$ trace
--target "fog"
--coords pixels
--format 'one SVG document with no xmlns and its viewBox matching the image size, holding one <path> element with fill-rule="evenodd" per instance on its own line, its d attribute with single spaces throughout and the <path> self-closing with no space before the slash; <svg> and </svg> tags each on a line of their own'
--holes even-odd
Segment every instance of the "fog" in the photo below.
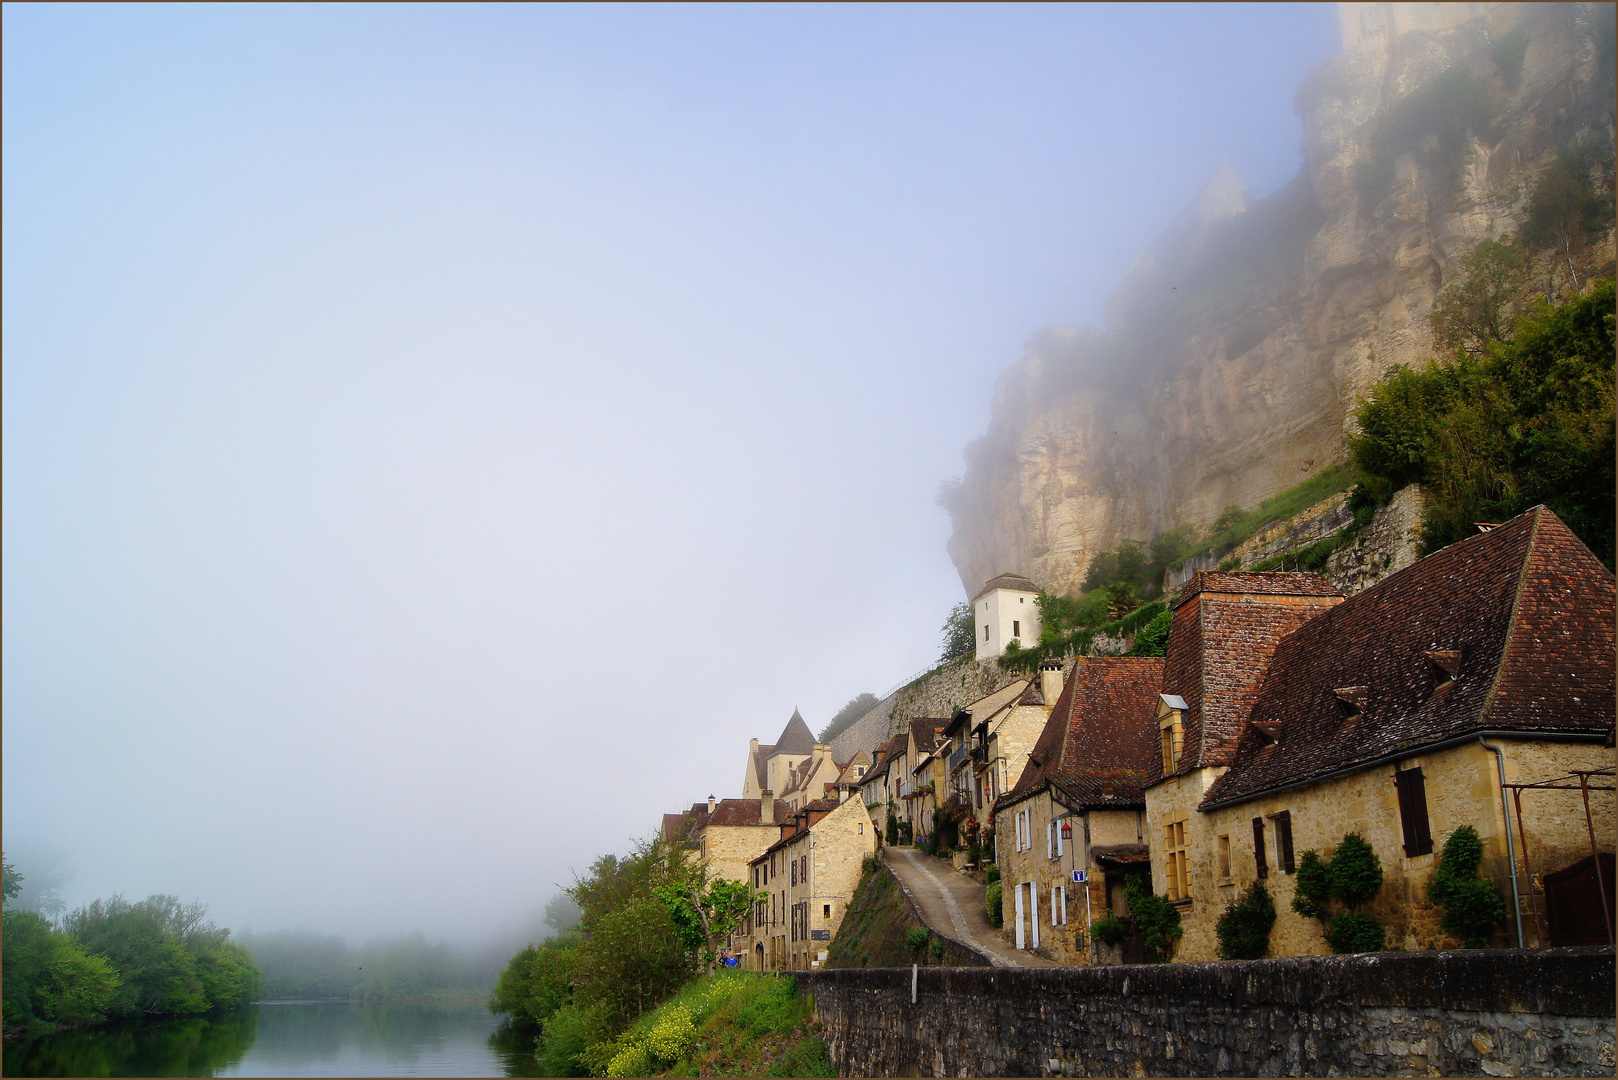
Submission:
<svg viewBox="0 0 1618 1080">
<path fill-rule="evenodd" d="M 935 660 L 943 617 L 962 596 L 936 494 L 987 421 L 993 380 L 1046 325 L 1100 325 L 1106 290 L 1226 160 L 1259 196 L 1279 188 L 1300 166 L 1294 88 L 1338 48 L 1332 7 L 81 8 L 7 5 L 3 22 L 3 843 L 22 873 L 55 874 L 64 903 L 163 892 L 206 901 L 220 925 L 372 937 L 416 931 L 466 943 L 523 931 L 571 873 L 706 795 L 739 797 L 747 739 L 773 740 L 796 706 L 816 731 L 855 693 L 882 692 Z"/>
</svg>

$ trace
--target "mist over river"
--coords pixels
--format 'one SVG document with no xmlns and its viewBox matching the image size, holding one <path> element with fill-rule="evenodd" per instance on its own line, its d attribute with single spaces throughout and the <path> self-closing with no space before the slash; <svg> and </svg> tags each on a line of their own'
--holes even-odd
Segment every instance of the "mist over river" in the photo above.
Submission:
<svg viewBox="0 0 1618 1080">
<path fill-rule="evenodd" d="M 443 1002 L 265 1002 L 234 1012 L 200 1017 L 138 1021 L 48 1035 L 5 1045 L 3 1071 L 6 1076 L 278 1076 L 301 1077 L 340 1076 L 537 1076 L 531 1037 L 509 1036 L 479 1000 Z"/>
</svg>

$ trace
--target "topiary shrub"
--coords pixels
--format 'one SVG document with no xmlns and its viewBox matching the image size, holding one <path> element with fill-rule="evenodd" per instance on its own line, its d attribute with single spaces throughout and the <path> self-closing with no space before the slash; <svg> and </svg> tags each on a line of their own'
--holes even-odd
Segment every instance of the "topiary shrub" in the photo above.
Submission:
<svg viewBox="0 0 1618 1080">
<path fill-rule="evenodd" d="M 1166 900 L 1153 894 L 1149 877 L 1143 874 L 1132 877 L 1126 886 L 1125 894 L 1132 921 L 1141 934 L 1142 942 L 1154 963 L 1168 960 L 1174 941 L 1183 936 L 1179 912 Z"/>
<path fill-rule="evenodd" d="M 1225 959 L 1251 960 L 1263 957 L 1268 950 L 1269 935 L 1278 915 L 1272 897 L 1263 883 L 1254 883 L 1235 901 L 1226 907 L 1216 925 L 1220 956 Z"/>
<path fill-rule="evenodd" d="M 1364 912 L 1346 912 L 1333 917 L 1326 933 L 1327 943 L 1338 953 L 1355 953 L 1381 950 L 1385 942 L 1385 932 L 1374 916 Z"/>
<path fill-rule="evenodd" d="M 930 936 L 930 932 L 926 927 L 918 926 L 908 929 L 905 939 L 907 947 L 915 953 L 927 946 Z"/>
<path fill-rule="evenodd" d="M 1462 940 L 1466 948 L 1485 948 L 1495 932 L 1508 919 L 1509 907 L 1492 885 L 1477 874 L 1482 854 L 1482 843 L 1474 827 L 1468 825 L 1455 830 L 1444 843 L 1438 867 L 1428 884 L 1428 898 L 1443 909 L 1441 923 L 1445 931 Z"/>
<path fill-rule="evenodd" d="M 985 873 L 985 879 L 987 883 L 993 883 L 1001 881 L 1001 871 L 997 864 L 991 862 L 987 867 Z"/>
<path fill-rule="evenodd" d="M 999 929 L 1003 924 L 1003 887 L 1001 881 L 996 877 L 987 884 L 985 898 L 985 903 L 988 917 L 992 926 Z"/>
<path fill-rule="evenodd" d="M 1369 844 L 1356 832 L 1344 836 L 1331 860 L 1324 860 L 1313 850 L 1302 853 L 1296 871 L 1296 884 L 1292 907 L 1297 913 L 1322 921 L 1327 943 L 1337 952 L 1374 951 L 1382 947 L 1386 937 L 1378 921 L 1368 913 L 1359 913 L 1354 910 L 1372 898 L 1382 885 L 1384 877 L 1379 859 Z M 1332 901 L 1342 904 L 1348 911 L 1333 914 Z"/>
<path fill-rule="evenodd" d="M 1128 924 L 1117 916 L 1110 913 L 1102 918 L 1094 921 L 1090 927 L 1091 936 L 1096 940 L 1109 947 L 1118 945 L 1128 933 Z"/>
</svg>

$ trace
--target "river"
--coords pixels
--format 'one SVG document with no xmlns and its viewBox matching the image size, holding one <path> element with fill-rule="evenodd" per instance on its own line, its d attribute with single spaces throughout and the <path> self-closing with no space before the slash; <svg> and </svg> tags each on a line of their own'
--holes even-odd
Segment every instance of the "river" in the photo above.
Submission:
<svg viewBox="0 0 1618 1080">
<path fill-rule="evenodd" d="M 480 1001 L 458 1002 L 359 1003 L 341 1002 L 263 1002 L 236 1013 L 191 1018 L 139 1021 L 42 1036 L 4 1046 L 4 1076 L 142 1077 L 167 1076 L 405 1077 L 410 1076 L 537 1076 L 531 1041 L 505 1033 Z"/>
</svg>

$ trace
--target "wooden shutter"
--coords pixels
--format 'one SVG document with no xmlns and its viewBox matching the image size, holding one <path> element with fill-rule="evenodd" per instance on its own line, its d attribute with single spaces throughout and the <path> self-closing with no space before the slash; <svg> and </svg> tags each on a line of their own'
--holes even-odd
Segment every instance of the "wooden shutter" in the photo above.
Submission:
<svg viewBox="0 0 1618 1080">
<path fill-rule="evenodd" d="M 1276 828 L 1279 864 L 1283 873 L 1290 874 L 1295 870 L 1292 836 L 1289 811 L 1282 811 L 1274 816 Z"/>
<path fill-rule="evenodd" d="M 1432 853 L 1433 847 L 1426 803 L 1424 777 L 1420 766 L 1395 772 L 1395 781 L 1402 827 L 1405 853 L 1408 858 Z"/>
<path fill-rule="evenodd" d="M 1265 879 L 1268 875 L 1268 870 L 1263 821 L 1263 817 L 1255 817 L 1252 821 L 1255 859 L 1258 879 Z"/>
</svg>

